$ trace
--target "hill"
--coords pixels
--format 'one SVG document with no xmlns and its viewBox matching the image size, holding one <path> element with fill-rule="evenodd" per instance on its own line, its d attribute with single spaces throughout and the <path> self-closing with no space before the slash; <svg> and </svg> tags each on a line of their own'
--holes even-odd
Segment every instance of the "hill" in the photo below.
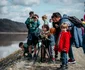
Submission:
<svg viewBox="0 0 85 70">
<path fill-rule="evenodd" d="M 27 32 L 27 29 L 25 24 L 20 22 L 13 21 L 8 19 L 0 19 L 0 32 Z"/>
</svg>

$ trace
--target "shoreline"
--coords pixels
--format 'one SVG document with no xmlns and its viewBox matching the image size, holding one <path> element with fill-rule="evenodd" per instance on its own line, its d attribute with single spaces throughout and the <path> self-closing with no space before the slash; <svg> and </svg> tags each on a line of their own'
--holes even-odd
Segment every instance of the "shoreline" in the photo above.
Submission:
<svg viewBox="0 0 85 70">
<path fill-rule="evenodd" d="M 50 63 L 41 63 L 37 61 L 36 64 L 32 65 L 32 61 L 28 61 L 28 60 L 22 58 L 22 56 L 20 56 L 22 52 L 23 51 L 19 50 L 13 53 L 7 57 L 1 60 L 0 63 L 0 70 L 58 70 L 56 69 L 60 67 L 60 63 L 62 63 L 58 60 L 57 59 L 56 64 Z M 68 70 L 85 70 L 85 57 L 83 56 L 85 56 L 82 52 L 82 48 L 76 49 L 74 46 L 73 49 L 76 61 L 77 61 L 76 64 L 73 64 L 69 63 L 68 66 L 69 67 Z"/>
<path fill-rule="evenodd" d="M 13 53 L 4 58 L 0 59 L 0 70 L 5 70 L 5 68 L 11 66 L 9 65 L 15 64 L 13 63 L 21 59 L 20 53 L 21 55 L 22 51 L 20 50 L 18 50 Z"/>
<path fill-rule="evenodd" d="M 0 32 L 0 34 L 28 34 L 28 32 Z"/>
</svg>

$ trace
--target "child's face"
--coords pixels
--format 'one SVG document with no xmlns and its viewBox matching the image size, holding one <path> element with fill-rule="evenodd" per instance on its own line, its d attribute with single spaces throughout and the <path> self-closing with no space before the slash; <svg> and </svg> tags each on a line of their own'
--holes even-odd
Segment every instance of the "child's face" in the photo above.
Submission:
<svg viewBox="0 0 85 70">
<path fill-rule="evenodd" d="M 22 49 L 23 49 L 23 44 L 19 47 Z"/>
<path fill-rule="evenodd" d="M 35 21 L 39 20 L 38 19 L 36 15 L 33 19 Z"/>
<path fill-rule="evenodd" d="M 42 30 L 45 32 L 48 30 L 44 27 L 42 27 Z"/>
<path fill-rule="evenodd" d="M 67 28 L 61 28 L 61 31 L 67 31 Z"/>
<path fill-rule="evenodd" d="M 33 14 L 29 14 L 30 17 L 33 17 L 35 15 Z"/>
<path fill-rule="evenodd" d="M 47 19 L 43 18 L 41 19 L 44 21 Z"/>
</svg>

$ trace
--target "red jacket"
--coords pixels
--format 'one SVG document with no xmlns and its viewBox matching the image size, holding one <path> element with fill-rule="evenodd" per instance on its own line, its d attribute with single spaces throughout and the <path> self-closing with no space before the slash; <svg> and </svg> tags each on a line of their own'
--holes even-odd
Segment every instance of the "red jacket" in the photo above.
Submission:
<svg viewBox="0 0 85 70">
<path fill-rule="evenodd" d="M 62 32 L 59 34 L 60 38 L 58 45 L 58 51 L 60 52 L 65 51 L 67 54 L 69 52 L 70 44 L 70 40 L 71 36 L 70 32 Z M 60 35 L 61 33 L 61 37 Z"/>
</svg>

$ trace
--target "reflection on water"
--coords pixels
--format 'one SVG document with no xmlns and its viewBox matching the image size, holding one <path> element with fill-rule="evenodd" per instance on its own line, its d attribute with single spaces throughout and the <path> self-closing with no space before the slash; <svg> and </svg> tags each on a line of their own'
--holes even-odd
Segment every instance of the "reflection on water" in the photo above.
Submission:
<svg viewBox="0 0 85 70">
<path fill-rule="evenodd" d="M 18 46 L 19 42 L 23 41 L 24 43 L 26 41 L 27 35 L 25 34 L 21 35 L 23 34 L 18 35 L 16 34 L 10 34 L 12 35 L 8 34 L 9 35 L 6 34 L 2 35 L 4 34 L 0 34 L 0 58 L 3 58 L 7 56 L 20 48 Z"/>
</svg>

